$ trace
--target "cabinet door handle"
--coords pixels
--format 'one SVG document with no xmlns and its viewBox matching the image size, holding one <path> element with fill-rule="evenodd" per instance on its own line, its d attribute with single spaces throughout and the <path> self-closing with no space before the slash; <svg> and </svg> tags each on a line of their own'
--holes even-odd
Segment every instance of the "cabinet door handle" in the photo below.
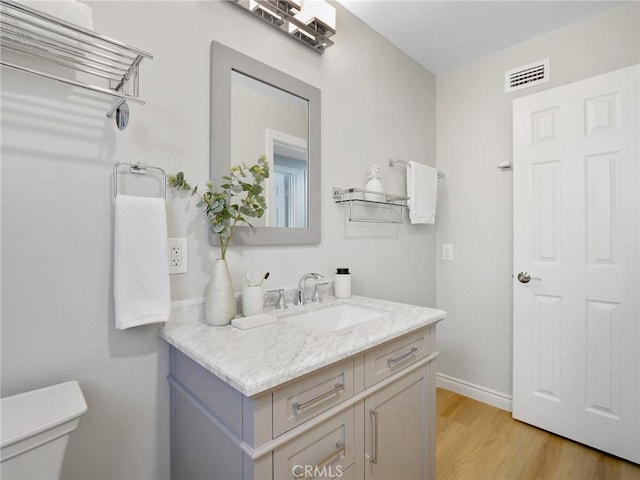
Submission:
<svg viewBox="0 0 640 480">
<path fill-rule="evenodd" d="M 403 361 L 411 357 L 416 355 L 414 354 L 418 351 L 418 347 L 411 347 L 411 349 L 406 353 L 396 358 L 391 358 L 387 360 L 388 366 L 390 369 L 398 363 Z"/>
<path fill-rule="evenodd" d="M 378 412 L 374 409 L 370 409 L 371 429 L 371 455 L 365 455 L 367 459 L 371 461 L 373 464 L 377 464 L 378 450 Z"/>
<path fill-rule="evenodd" d="M 345 444 L 342 442 L 336 442 L 336 450 L 325 457 L 318 462 L 314 466 L 312 470 L 304 469 L 311 472 L 315 472 L 322 471 L 323 467 L 338 460 L 339 458 L 334 459 L 333 462 L 329 462 L 334 457 L 341 454 L 345 451 Z M 308 477 L 307 473 L 303 473 L 297 474 L 294 473 L 294 477 L 301 479 L 304 478 L 315 478 L 313 477 Z"/>
<path fill-rule="evenodd" d="M 297 415 L 304 412 L 304 410 L 314 406 L 322 402 L 327 400 L 332 397 L 337 395 L 345 389 L 344 385 L 336 382 L 334 389 L 324 393 L 308 401 L 301 404 L 299 403 L 293 403 L 294 414 Z"/>
</svg>

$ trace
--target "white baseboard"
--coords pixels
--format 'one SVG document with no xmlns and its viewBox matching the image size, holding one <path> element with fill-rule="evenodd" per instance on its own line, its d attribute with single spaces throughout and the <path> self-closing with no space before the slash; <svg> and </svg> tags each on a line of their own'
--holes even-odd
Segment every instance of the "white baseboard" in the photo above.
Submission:
<svg viewBox="0 0 640 480">
<path fill-rule="evenodd" d="M 437 386 L 445 389 L 510 412 L 512 411 L 512 396 L 484 387 L 468 382 L 440 373 L 436 373 L 437 382 Z"/>
</svg>

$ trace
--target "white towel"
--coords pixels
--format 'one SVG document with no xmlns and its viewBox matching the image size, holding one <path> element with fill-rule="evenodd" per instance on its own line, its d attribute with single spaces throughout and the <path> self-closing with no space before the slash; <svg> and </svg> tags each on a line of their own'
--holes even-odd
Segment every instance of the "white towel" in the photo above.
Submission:
<svg viewBox="0 0 640 480">
<path fill-rule="evenodd" d="M 165 204 L 164 199 L 122 195 L 118 194 L 115 200 L 114 257 L 114 291 L 116 328 L 121 329 L 152 323 L 168 321 L 171 307 L 167 252 L 167 230 Z"/>
<path fill-rule="evenodd" d="M 407 167 L 407 194 L 410 198 L 408 202 L 409 208 L 409 216 L 411 224 L 416 224 L 420 223 L 431 224 L 435 223 L 437 193 L 437 170 L 431 167 L 418 163 L 409 161 Z"/>
</svg>

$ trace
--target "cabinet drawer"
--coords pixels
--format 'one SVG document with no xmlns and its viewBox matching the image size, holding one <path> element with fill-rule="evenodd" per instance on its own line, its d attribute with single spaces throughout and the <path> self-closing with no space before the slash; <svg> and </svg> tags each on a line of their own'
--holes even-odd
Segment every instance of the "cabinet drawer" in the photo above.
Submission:
<svg viewBox="0 0 640 480">
<path fill-rule="evenodd" d="M 339 478 L 354 462 L 354 411 L 353 407 L 322 423 L 315 428 L 273 451 L 273 470 L 275 479 L 289 479 L 293 480 L 312 479 Z"/>
<path fill-rule="evenodd" d="M 392 341 L 365 353 L 365 388 L 366 388 L 399 371 L 426 356 L 430 353 L 429 331 L 425 328 L 414 333 L 405 336 L 399 339 Z"/>
<path fill-rule="evenodd" d="M 273 434 L 274 438 L 336 405 L 353 395 L 354 388 L 353 371 L 353 360 L 347 360 L 276 390 L 273 393 Z"/>
</svg>

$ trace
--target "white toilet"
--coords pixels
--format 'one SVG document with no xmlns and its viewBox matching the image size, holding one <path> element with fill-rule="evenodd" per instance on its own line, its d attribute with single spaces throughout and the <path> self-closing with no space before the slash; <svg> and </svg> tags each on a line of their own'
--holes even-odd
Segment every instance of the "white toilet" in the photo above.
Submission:
<svg viewBox="0 0 640 480">
<path fill-rule="evenodd" d="M 82 416 L 87 410 L 87 405 L 77 381 L 68 382 L 0 399 L 0 421 L 1 437 L 0 476 L 3 480 L 20 479 L 59 479 L 65 451 L 70 434 L 77 426 Z"/>
</svg>

